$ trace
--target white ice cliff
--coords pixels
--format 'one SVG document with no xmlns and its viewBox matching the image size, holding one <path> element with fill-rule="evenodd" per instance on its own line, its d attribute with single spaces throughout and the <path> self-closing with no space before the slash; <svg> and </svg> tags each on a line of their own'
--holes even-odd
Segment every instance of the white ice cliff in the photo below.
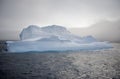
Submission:
<svg viewBox="0 0 120 79">
<path fill-rule="evenodd" d="M 95 50 L 109 48 L 113 47 L 108 43 L 106 42 L 100 42 L 98 41 L 94 38 L 92 36 L 80 37 L 72 34 L 64 27 L 56 25 L 47 26 L 45 27 L 40 27 L 35 25 L 31 25 L 21 31 L 20 38 L 22 40 L 16 41 L 7 41 L 7 47 L 9 52 L 25 52 L 36 51 L 40 52 L 45 51 L 71 51 L 88 50 Z"/>
</svg>

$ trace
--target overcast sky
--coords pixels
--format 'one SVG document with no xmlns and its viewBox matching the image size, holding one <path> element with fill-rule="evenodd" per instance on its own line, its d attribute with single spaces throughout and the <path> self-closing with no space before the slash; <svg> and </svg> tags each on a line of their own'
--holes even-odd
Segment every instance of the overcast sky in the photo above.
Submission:
<svg viewBox="0 0 120 79">
<path fill-rule="evenodd" d="M 68 28 L 80 28 L 87 27 L 91 26 L 96 23 L 103 20 L 114 21 L 116 21 L 120 19 L 120 0 L 0 0 L 0 38 L 4 37 L 2 36 L 7 36 L 14 31 L 19 31 L 15 33 L 18 34 L 24 27 L 28 27 L 27 26 L 32 24 L 41 26 L 52 25 L 54 25 L 53 24 L 66 26 Z M 15 35 L 17 36 L 19 35 Z"/>
<path fill-rule="evenodd" d="M 101 41 L 106 41 L 115 42 L 119 42 L 120 44 L 120 19 L 117 21 L 111 21 L 103 20 L 97 23 L 92 25 L 91 27 L 85 28 L 74 28 L 70 29 L 71 32 L 79 36 L 86 36 L 91 35 L 97 39 Z"/>
</svg>

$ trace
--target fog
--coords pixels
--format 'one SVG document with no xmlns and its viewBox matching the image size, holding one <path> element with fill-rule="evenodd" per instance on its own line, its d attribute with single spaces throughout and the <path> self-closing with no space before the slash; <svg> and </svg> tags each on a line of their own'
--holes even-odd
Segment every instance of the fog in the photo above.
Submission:
<svg viewBox="0 0 120 79">
<path fill-rule="evenodd" d="M 97 39 L 103 41 L 119 42 L 120 42 L 120 20 L 115 21 L 111 21 L 103 20 L 105 21 L 101 21 L 97 23 L 92 25 L 91 27 L 87 28 L 74 28 L 70 29 L 71 32 L 77 35 L 82 36 L 92 35 L 93 36 Z"/>
<path fill-rule="evenodd" d="M 0 40 L 18 40 L 19 38 L 19 34 L 23 28 L 27 27 L 29 25 L 38 25 L 42 27 L 43 26 L 56 24 L 57 25 L 61 25 L 66 27 L 67 28 L 74 28 L 72 31 L 74 33 L 82 36 L 87 35 L 92 35 L 101 40 L 119 41 L 119 25 L 120 25 L 118 21 L 119 21 L 120 17 L 120 0 L 77 0 L 0 0 Z M 80 28 L 76 30 L 75 28 L 76 28 Z M 107 26 L 106 24 L 107 22 Z"/>
</svg>

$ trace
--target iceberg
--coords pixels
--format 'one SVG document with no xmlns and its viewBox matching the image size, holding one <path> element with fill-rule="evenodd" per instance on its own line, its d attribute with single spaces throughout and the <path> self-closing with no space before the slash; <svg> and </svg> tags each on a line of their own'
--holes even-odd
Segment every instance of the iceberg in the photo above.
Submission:
<svg viewBox="0 0 120 79">
<path fill-rule="evenodd" d="M 43 27 L 40 27 L 35 25 L 31 25 L 26 28 L 24 28 L 20 34 L 20 40 L 18 41 L 7 41 L 7 46 L 8 52 L 27 52 L 34 51 L 38 52 L 49 51 L 71 51 L 88 50 L 94 50 L 110 48 L 113 47 L 107 42 L 100 42 L 93 37 L 92 36 L 80 37 L 75 35 L 68 31 L 65 27 L 56 25 L 47 26 Z"/>
</svg>

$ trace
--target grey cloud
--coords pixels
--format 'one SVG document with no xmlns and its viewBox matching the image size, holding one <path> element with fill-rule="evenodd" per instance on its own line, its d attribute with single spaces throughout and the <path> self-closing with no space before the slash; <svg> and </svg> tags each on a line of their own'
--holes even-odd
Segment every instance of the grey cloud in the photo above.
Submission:
<svg viewBox="0 0 120 79">
<path fill-rule="evenodd" d="M 78 28 L 70 29 L 71 32 L 77 35 L 82 36 L 92 35 L 93 36 L 99 40 L 104 41 L 119 42 L 120 44 L 120 20 L 115 21 L 111 21 L 103 20 L 105 21 L 101 21 L 95 24 L 88 28 L 80 28 L 82 29 Z"/>
<path fill-rule="evenodd" d="M 36 24 L 42 26 L 48 25 L 51 24 L 56 24 L 66 26 L 67 28 L 76 27 L 89 26 L 101 20 L 102 19 L 115 20 L 120 18 L 120 0 L 0 0 L 0 35 L 0 39 L 4 39 L 5 38 L 15 31 L 17 34 L 25 27 L 31 24 Z M 6 34 L 4 35 L 1 34 Z M 15 34 L 14 36 L 16 36 Z"/>
</svg>

